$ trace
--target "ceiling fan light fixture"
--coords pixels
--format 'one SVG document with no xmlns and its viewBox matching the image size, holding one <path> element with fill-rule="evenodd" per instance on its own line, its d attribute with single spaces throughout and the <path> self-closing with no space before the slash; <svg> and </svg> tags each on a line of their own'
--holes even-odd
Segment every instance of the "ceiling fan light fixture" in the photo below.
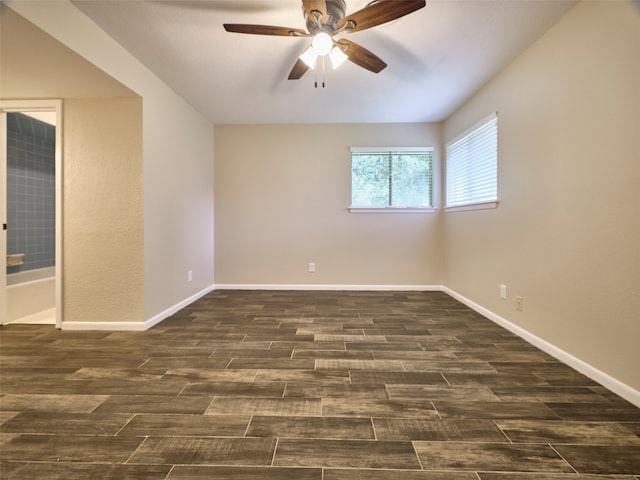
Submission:
<svg viewBox="0 0 640 480">
<path fill-rule="evenodd" d="M 333 68 L 336 69 L 349 58 L 340 48 L 336 46 L 330 51 L 329 55 Z"/>
<path fill-rule="evenodd" d="M 298 28 L 253 24 L 223 24 L 225 31 L 246 34 L 311 38 L 311 44 L 295 63 L 288 76 L 288 80 L 296 80 L 302 77 L 307 70 L 316 68 L 319 57 L 322 57 L 322 70 L 324 75 L 325 66 L 324 57 L 329 56 L 334 69 L 348 59 L 356 65 L 374 73 L 378 73 L 387 67 L 386 63 L 373 53 L 356 43 L 342 38 L 338 41 L 333 40 L 338 34 L 363 31 L 396 20 L 426 6 L 426 0 L 367 0 L 371 2 L 356 12 L 346 15 L 346 0 L 301 0 L 303 15 L 307 26 L 306 31 Z"/>
<path fill-rule="evenodd" d="M 315 52 L 318 56 L 324 56 L 330 53 L 333 46 L 333 40 L 330 35 L 324 32 L 321 32 L 314 36 L 312 43 L 312 47 Z"/>
<path fill-rule="evenodd" d="M 305 52 L 301 55 L 299 57 L 304 63 L 312 69 L 314 69 L 318 56 L 313 47 L 309 46 Z"/>
</svg>

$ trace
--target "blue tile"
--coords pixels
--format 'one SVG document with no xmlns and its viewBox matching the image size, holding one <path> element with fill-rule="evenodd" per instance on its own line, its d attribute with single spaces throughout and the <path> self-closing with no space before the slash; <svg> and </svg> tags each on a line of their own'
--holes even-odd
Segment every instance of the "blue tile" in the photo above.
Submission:
<svg viewBox="0 0 640 480">
<path fill-rule="evenodd" d="M 7 236 L 7 247 L 19 253 L 25 253 L 25 264 L 22 269 L 47 267 L 54 261 L 55 251 L 55 172 L 54 145 L 55 129 L 25 116 L 9 121 L 16 131 L 8 131 L 7 191 L 9 230 Z M 38 133 L 38 138 L 30 136 L 24 133 Z"/>
</svg>

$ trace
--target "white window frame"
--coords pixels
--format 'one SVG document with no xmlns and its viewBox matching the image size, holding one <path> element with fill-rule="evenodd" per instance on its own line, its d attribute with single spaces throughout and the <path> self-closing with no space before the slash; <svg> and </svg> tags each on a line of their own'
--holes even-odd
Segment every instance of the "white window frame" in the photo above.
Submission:
<svg viewBox="0 0 640 480">
<path fill-rule="evenodd" d="M 448 212 L 466 210 L 474 210 L 496 208 L 499 202 L 498 197 L 498 150 L 497 146 L 498 134 L 498 114 L 495 112 L 481 120 L 447 143 L 445 149 L 445 211 Z M 470 165 L 472 157 L 479 154 L 488 156 L 487 160 L 493 160 L 490 156 L 493 152 L 495 160 L 493 167 L 483 167 L 485 171 L 479 171 L 484 176 L 487 174 L 492 175 L 495 182 L 495 189 L 494 194 L 489 197 L 483 198 L 470 199 L 466 201 L 451 203 L 450 192 L 452 179 L 449 175 L 450 167 L 449 162 L 451 155 L 450 148 L 462 145 L 466 141 L 487 133 L 495 136 L 495 151 L 481 152 L 474 150 L 466 154 L 462 152 L 456 160 L 461 162 L 465 162 Z M 488 131 L 483 132 L 492 121 L 495 125 Z M 472 176 L 479 173 L 472 168 Z M 493 137 L 488 139 L 493 142 Z M 491 168 L 496 168 L 492 172 Z"/>
<path fill-rule="evenodd" d="M 431 176 L 431 203 L 434 203 L 434 190 L 435 174 L 434 176 L 435 162 L 434 155 L 435 147 L 350 147 L 350 153 L 371 153 L 394 152 L 432 152 Z M 397 206 L 357 206 L 349 205 L 348 210 L 352 213 L 433 213 L 438 210 L 433 206 L 413 206 L 409 207 Z M 350 189 L 353 187 L 353 181 L 351 177 L 351 162 L 350 164 Z M 350 200 L 354 196 L 351 190 L 350 191 Z M 350 154 L 350 163 L 352 158 Z"/>
</svg>

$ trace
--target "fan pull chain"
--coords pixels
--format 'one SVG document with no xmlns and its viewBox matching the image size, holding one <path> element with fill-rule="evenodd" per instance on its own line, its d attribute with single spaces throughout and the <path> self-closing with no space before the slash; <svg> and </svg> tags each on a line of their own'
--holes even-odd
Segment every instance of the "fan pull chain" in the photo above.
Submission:
<svg viewBox="0 0 640 480">
<path fill-rule="evenodd" d="M 322 88 L 325 88 L 325 59 L 326 58 L 322 57 L 317 60 L 322 62 L 321 66 L 322 72 L 322 80 L 321 85 L 322 83 Z M 314 87 L 317 89 L 318 87 L 318 68 L 314 69 L 315 77 Z"/>
<path fill-rule="evenodd" d="M 314 86 L 317 90 L 318 86 L 318 69 L 314 67 L 314 75 L 315 77 Z M 316 66 L 317 68 L 318 63 L 318 60 L 316 60 Z"/>
</svg>

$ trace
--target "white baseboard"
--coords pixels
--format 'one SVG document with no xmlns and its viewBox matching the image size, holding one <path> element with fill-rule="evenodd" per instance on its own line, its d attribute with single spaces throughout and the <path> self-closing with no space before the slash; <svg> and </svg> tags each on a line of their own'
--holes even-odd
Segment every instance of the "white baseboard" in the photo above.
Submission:
<svg viewBox="0 0 640 480">
<path fill-rule="evenodd" d="M 63 321 L 61 328 L 62 330 L 87 331 L 144 331 L 152 327 L 215 289 L 214 284 L 204 289 L 146 320 L 143 322 L 81 322 Z"/>
<path fill-rule="evenodd" d="M 448 294 L 465 305 L 484 316 L 552 356 L 566 364 L 613 392 L 640 408 L 640 391 L 636 390 L 563 350 L 516 325 L 447 287 L 443 287 L 442 291 Z"/>
<path fill-rule="evenodd" d="M 151 328 L 170 316 L 204 296 L 217 288 L 215 285 L 211 285 L 178 303 L 160 313 L 155 315 L 144 322 L 144 330 Z"/>
<path fill-rule="evenodd" d="M 289 290 L 302 291 L 306 290 L 311 291 L 443 291 L 443 287 L 439 285 L 366 285 L 344 284 L 216 284 L 215 290 Z"/>
</svg>

